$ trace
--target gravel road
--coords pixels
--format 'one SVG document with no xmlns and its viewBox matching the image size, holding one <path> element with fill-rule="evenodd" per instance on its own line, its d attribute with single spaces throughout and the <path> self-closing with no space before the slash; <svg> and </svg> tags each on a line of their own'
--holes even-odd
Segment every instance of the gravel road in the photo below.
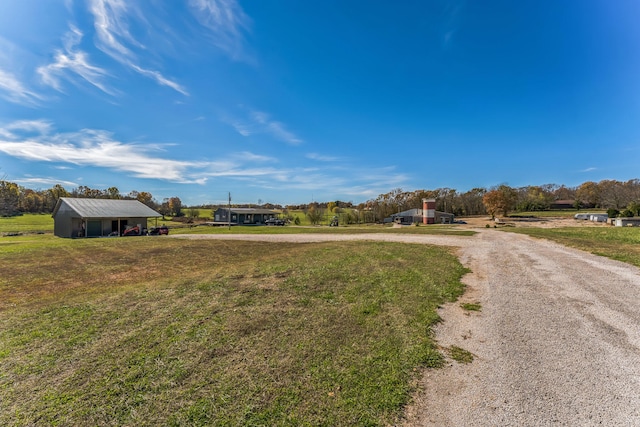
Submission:
<svg viewBox="0 0 640 427">
<path fill-rule="evenodd" d="M 436 328 L 436 338 L 443 349 L 455 345 L 471 352 L 475 357 L 471 364 L 460 364 L 451 360 L 444 369 L 428 370 L 422 380 L 421 389 L 408 410 L 403 426 L 640 426 L 640 269 L 553 243 L 516 234 L 487 229 L 472 237 L 381 234 L 353 235 L 274 235 L 189 236 L 191 238 L 212 238 L 277 241 L 377 240 L 457 246 L 461 262 L 473 271 L 464 278 L 468 290 L 459 302 L 442 307 L 441 314 L 444 321 Z M 460 308 L 460 301 L 481 303 L 482 312 L 466 312 Z"/>
</svg>

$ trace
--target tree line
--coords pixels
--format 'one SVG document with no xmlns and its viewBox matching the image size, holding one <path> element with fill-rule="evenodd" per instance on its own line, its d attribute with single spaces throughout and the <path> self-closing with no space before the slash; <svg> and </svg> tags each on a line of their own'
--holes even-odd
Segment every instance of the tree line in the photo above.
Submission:
<svg viewBox="0 0 640 427">
<path fill-rule="evenodd" d="M 463 192 L 448 188 L 408 191 L 397 188 L 358 205 L 342 201 L 318 202 L 296 205 L 257 204 L 258 206 L 271 209 L 300 210 L 314 214 L 323 211 L 341 215 L 346 222 L 379 222 L 395 213 L 422 207 L 422 199 L 436 199 L 436 210 L 462 216 L 485 215 L 507 215 L 513 212 L 531 212 L 562 208 L 596 208 L 632 215 L 640 215 L 640 179 L 633 179 L 628 181 L 604 180 L 598 182 L 588 181 L 576 187 L 553 184 L 530 186 L 516 188 L 503 184 L 488 188 L 476 188 Z M 138 200 L 163 215 L 172 216 L 183 216 L 186 209 L 179 197 L 164 198 L 160 203 L 148 192 L 133 191 L 122 195 L 116 186 L 105 189 L 93 189 L 86 186 L 80 186 L 69 191 L 58 184 L 47 190 L 30 189 L 5 180 L 0 180 L 0 215 L 7 216 L 23 213 L 51 213 L 60 197 L 71 197 Z M 206 205 L 210 209 L 216 206 Z"/>
<path fill-rule="evenodd" d="M 574 187 L 564 185 L 550 184 L 520 187 L 513 187 L 503 184 L 488 188 L 474 188 L 463 193 L 451 188 L 442 188 L 431 190 L 404 191 L 398 188 L 357 206 L 357 210 L 368 212 L 374 221 L 379 221 L 392 215 L 403 211 L 422 207 L 422 199 L 436 199 L 436 210 L 455 214 L 456 216 L 491 215 L 507 215 L 513 212 L 532 212 L 566 208 L 583 209 L 600 209 L 623 213 L 625 216 L 640 215 L 640 179 L 632 179 L 627 181 L 603 180 L 598 182 L 588 181 Z"/>
<path fill-rule="evenodd" d="M 137 200 L 164 215 L 173 216 L 179 216 L 183 214 L 183 206 L 179 197 L 166 198 L 159 202 L 148 192 L 132 191 L 126 194 L 121 194 L 117 187 L 111 187 L 104 189 L 95 189 L 85 186 L 80 186 L 68 191 L 58 183 L 51 188 L 43 190 L 37 190 L 26 188 L 15 183 L 0 179 L 0 216 L 10 216 L 22 213 L 52 213 L 58 201 L 62 197 L 105 199 Z"/>
</svg>

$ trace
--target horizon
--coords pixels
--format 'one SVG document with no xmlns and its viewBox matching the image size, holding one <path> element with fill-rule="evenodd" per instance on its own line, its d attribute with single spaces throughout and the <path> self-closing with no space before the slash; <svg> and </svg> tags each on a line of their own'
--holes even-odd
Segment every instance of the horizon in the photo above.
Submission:
<svg viewBox="0 0 640 427">
<path fill-rule="evenodd" d="M 191 0 L 186 2 L 142 4 L 108 0 L 45 2 L 37 0 L 11 0 L 0 3 L 0 177 L 28 188 L 43 189 L 59 184 L 69 190 L 82 186 L 98 189 L 117 187 L 124 196 L 133 190 L 150 192 L 157 201 L 176 196 L 186 205 L 224 204 L 229 191 L 238 204 L 272 203 L 284 206 L 339 200 L 357 205 L 397 188 L 406 190 L 450 188 L 460 192 L 506 184 L 513 188 L 557 183 L 572 188 L 589 181 L 636 179 L 640 158 L 640 28 L 640 3 L 631 0 L 582 2 L 571 0 L 556 3 L 493 1 L 481 4 L 464 1 L 408 1 L 393 7 L 383 1 L 314 2 L 280 1 L 267 3 L 226 0 Z"/>
</svg>

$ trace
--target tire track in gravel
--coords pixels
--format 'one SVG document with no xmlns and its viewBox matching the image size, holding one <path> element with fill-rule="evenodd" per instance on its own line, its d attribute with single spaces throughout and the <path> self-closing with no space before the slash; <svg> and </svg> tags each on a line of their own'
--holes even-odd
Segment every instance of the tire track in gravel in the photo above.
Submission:
<svg viewBox="0 0 640 427">
<path fill-rule="evenodd" d="M 428 371 L 422 382 L 423 391 L 415 396 L 415 402 L 407 411 L 405 426 L 640 426 L 640 269 L 550 242 L 499 231 L 481 231 L 472 244 L 461 249 L 461 261 L 474 271 L 464 279 L 469 291 L 461 300 L 482 303 L 482 312 L 464 313 L 458 302 L 443 308 L 441 314 L 444 320 L 435 330 L 439 344 L 444 347 L 456 345 L 472 352 L 477 358 L 466 366 L 451 361 L 445 369 Z"/>
</svg>

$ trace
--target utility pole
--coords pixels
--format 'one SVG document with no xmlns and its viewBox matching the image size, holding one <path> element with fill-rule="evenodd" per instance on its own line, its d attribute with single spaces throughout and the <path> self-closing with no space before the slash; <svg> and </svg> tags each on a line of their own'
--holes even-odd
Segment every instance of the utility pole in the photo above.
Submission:
<svg viewBox="0 0 640 427">
<path fill-rule="evenodd" d="M 228 229 L 230 232 L 231 226 L 231 195 L 229 191 L 228 196 Z"/>
</svg>

